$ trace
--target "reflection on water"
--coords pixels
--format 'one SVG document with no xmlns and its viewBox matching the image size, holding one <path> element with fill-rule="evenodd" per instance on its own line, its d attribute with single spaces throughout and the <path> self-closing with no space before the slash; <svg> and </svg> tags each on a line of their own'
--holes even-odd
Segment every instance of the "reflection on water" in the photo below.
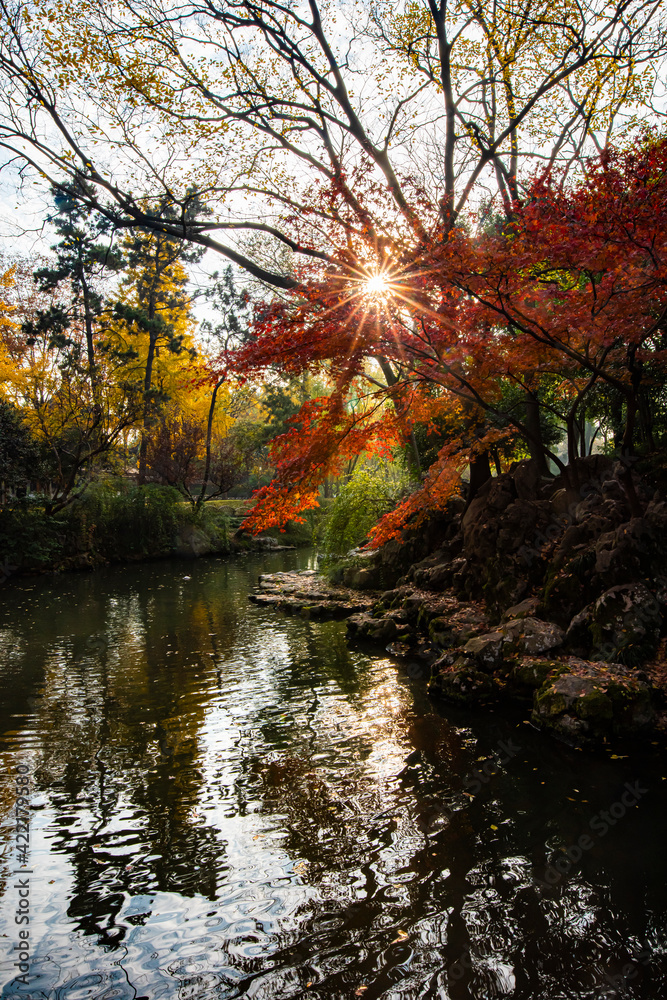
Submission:
<svg viewBox="0 0 667 1000">
<path fill-rule="evenodd" d="M 436 709 L 391 660 L 347 649 L 344 624 L 287 618 L 246 601 L 258 572 L 305 565 L 305 554 L 290 553 L 238 561 L 167 562 L 14 584 L 0 592 L 0 817 L 0 973 L 4 997 L 58 1000 L 276 998 L 519 998 L 539 1000 L 667 996 L 666 930 L 665 789 L 660 769 L 638 758 L 586 757 L 541 737 L 522 721 Z M 29 766 L 33 785 L 31 832 L 31 962 L 28 986 L 14 980 L 17 905 L 14 782 L 17 766 Z M 620 807 L 626 781 L 643 790 L 636 807 Z"/>
</svg>

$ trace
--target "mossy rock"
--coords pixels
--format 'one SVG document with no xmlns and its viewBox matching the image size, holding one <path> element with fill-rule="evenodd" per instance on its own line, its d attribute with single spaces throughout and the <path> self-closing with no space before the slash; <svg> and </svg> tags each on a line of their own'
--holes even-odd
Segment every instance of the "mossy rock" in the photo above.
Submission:
<svg viewBox="0 0 667 1000">
<path fill-rule="evenodd" d="M 567 665 L 557 660 L 541 659 L 535 659 L 523 657 L 512 668 L 509 675 L 509 683 L 520 691 L 532 692 L 541 688 L 549 677 L 555 677 L 567 670 Z"/>
<path fill-rule="evenodd" d="M 542 612 L 562 626 L 566 627 L 572 617 L 591 599 L 591 588 L 596 586 L 593 576 L 596 555 L 594 549 L 589 549 L 570 560 L 558 571 L 554 566 L 550 569 L 543 587 L 542 598 L 538 613 Z M 599 594 L 599 588 L 594 592 Z"/>
<path fill-rule="evenodd" d="M 564 631 L 552 622 L 545 621 L 532 617 L 526 617 L 522 619 L 514 619 L 500 626 L 500 630 L 505 638 L 505 648 L 507 653 L 517 653 L 537 657 L 541 656 L 562 645 L 565 635 Z"/>
<path fill-rule="evenodd" d="M 423 604 L 419 609 L 417 616 L 417 628 L 427 632 L 430 628 L 430 624 L 434 616 L 434 612 L 429 608 L 427 604 Z"/>
<path fill-rule="evenodd" d="M 611 588 L 572 619 L 567 632 L 567 641 L 572 651 L 580 655 L 590 655 L 591 659 L 622 663 L 630 667 L 639 666 L 655 654 L 658 646 L 662 620 L 659 603 L 647 587 L 640 582 Z"/>
<path fill-rule="evenodd" d="M 534 715 L 538 716 L 540 721 L 549 720 L 557 717 L 561 714 L 565 712 L 568 706 L 568 701 L 565 695 L 555 689 L 553 685 L 549 684 L 545 684 L 535 693 L 534 700 Z"/>
<path fill-rule="evenodd" d="M 449 619 L 439 616 L 434 618 L 429 622 L 428 629 L 429 638 L 436 644 L 446 647 L 453 643 L 454 638 Z"/>
<path fill-rule="evenodd" d="M 469 639 L 463 648 L 463 655 L 473 659 L 478 667 L 487 672 L 492 672 L 501 666 L 503 662 L 503 634 L 496 631 L 477 636 Z"/>
<path fill-rule="evenodd" d="M 490 675 L 479 670 L 465 657 L 458 657 L 449 668 L 442 670 L 435 665 L 428 687 L 428 691 L 431 695 L 456 704 L 471 705 L 483 704 L 497 697 L 499 689 L 498 685 Z"/>
<path fill-rule="evenodd" d="M 577 705 L 577 716 L 584 720 L 591 720 L 596 723 L 611 721 L 614 715 L 613 704 L 608 691 L 596 688 L 580 696 Z"/>
<path fill-rule="evenodd" d="M 493 612 L 499 615 L 509 606 L 514 605 L 523 598 L 529 586 L 529 579 L 526 567 L 518 561 L 506 555 L 502 555 L 489 560 L 484 569 L 481 588 L 484 601 Z"/>
<path fill-rule="evenodd" d="M 533 721 L 565 738 L 578 743 L 599 741 L 611 735 L 630 735 L 650 728 L 655 723 L 652 702 L 652 689 L 632 671 L 619 664 L 585 661 L 571 656 L 562 664 L 563 668 L 549 675 L 542 686 L 534 693 L 533 708 Z"/>
</svg>

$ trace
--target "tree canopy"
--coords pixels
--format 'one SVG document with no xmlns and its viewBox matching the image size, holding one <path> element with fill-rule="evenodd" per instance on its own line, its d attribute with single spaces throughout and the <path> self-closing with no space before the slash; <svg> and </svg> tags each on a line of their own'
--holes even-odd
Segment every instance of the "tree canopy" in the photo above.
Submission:
<svg viewBox="0 0 667 1000">
<path fill-rule="evenodd" d="M 49 1 L 28 7 L 0 0 L 4 24 L 0 60 L 6 83 L 0 103 L 0 142 L 13 165 L 36 171 L 117 232 L 141 233 L 141 245 L 193 246 L 217 252 L 263 284 L 265 301 L 256 309 L 251 338 L 228 345 L 210 366 L 210 382 L 324 375 L 323 392 L 307 400 L 271 448 L 279 477 L 261 493 L 250 525 L 259 529 L 315 504 L 323 482 L 362 451 L 385 458 L 407 445 L 424 480 L 388 531 L 425 506 L 446 503 L 469 465 L 471 488 L 490 473 L 489 456 L 530 454 L 543 473 L 565 464 L 549 437 L 548 419 L 565 428 L 569 463 L 588 449 L 586 414 L 601 413 L 596 433 L 613 427 L 614 444 L 629 454 L 641 440 L 650 444 L 662 376 L 664 140 L 648 126 L 662 119 L 657 84 L 667 42 L 661 4 L 639 0 L 577 4 L 512 0 L 489 7 L 470 0 L 359 4 L 249 2 L 172 4 L 166 0 L 106 3 Z M 438 440 L 438 459 L 422 470 L 418 444 L 420 428 Z M 150 423 L 145 383 L 144 438 Z"/>
</svg>

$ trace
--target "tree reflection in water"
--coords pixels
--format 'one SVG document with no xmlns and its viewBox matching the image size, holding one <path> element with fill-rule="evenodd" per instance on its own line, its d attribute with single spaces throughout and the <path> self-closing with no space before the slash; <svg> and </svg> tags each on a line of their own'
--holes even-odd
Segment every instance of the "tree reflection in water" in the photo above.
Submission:
<svg viewBox="0 0 667 1000">
<path fill-rule="evenodd" d="M 159 997 L 203 1000 L 238 997 L 401 998 L 601 998 L 623 989 L 627 997 L 654 998 L 666 992 L 665 925 L 664 793 L 660 774 L 634 750 L 626 760 L 584 756 L 547 740 L 518 720 L 439 709 L 388 659 L 348 649 L 343 626 L 279 616 L 246 601 L 260 562 L 228 564 L 213 561 L 160 563 L 5 587 L 0 631 L 2 700 L 3 931 L 12 942 L 12 772 L 17 762 L 28 762 L 33 770 L 34 980 L 28 992 L 8 985 L 2 996 Z M 641 776 L 651 793 L 553 886 L 545 882 L 544 871 L 588 828 L 590 817 L 614 802 L 623 783 Z M 261 569 L 291 568 L 301 555 L 264 557 Z M 498 754 L 499 741 L 512 739 L 519 749 L 509 760 Z M 2 970 L 9 985 L 14 974 L 8 961 Z M 486 780 L 470 781 L 477 768 Z"/>
</svg>

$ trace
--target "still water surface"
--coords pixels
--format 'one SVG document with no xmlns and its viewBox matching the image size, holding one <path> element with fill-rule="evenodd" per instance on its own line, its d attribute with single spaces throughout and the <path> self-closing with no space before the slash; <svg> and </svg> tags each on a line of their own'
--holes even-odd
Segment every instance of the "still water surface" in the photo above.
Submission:
<svg viewBox="0 0 667 1000">
<path fill-rule="evenodd" d="M 238 561 L 163 562 L 12 583 L 0 592 L 0 811 L 0 981 L 3 997 L 42 1000 L 230 1000 L 235 997 L 391 1000 L 519 998 L 533 1000 L 667 997 L 666 768 L 616 747 L 596 756 L 581 754 L 535 733 L 520 717 L 468 713 L 434 705 L 423 693 L 424 683 L 384 656 L 347 647 L 344 624 L 287 618 L 246 600 L 259 572 L 306 567 L 310 556 L 302 552 L 248 557 Z M 18 902 L 14 783 L 17 768 L 28 767 L 32 782 L 29 985 L 17 982 L 10 951 L 18 939 L 14 916 Z M 627 781 L 635 788 L 636 806 L 621 805 Z"/>
</svg>

